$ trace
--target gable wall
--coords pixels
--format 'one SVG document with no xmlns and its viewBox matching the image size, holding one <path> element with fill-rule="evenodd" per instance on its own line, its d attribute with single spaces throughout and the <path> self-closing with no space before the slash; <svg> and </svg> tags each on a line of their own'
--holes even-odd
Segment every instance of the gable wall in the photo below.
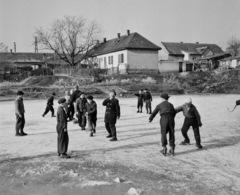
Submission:
<svg viewBox="0 0 240 195">
<path fill-rule="evenodd" d="M 144 50 L 128 50 L 128 64 L 130 69 L 153 69 L 157 70 L 158 68 L 158 51 Z"/>
</svg>

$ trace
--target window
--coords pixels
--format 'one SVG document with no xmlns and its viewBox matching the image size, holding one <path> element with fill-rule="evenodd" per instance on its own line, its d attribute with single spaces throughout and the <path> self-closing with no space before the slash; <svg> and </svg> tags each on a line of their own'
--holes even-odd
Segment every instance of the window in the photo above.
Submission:
<svg viewBox="0 0 240 195">
<path fill-rule="evenodd" d="M 124 54 L 119 54 L 118 57 L 118 63 L 124 63 Z"/>
<path fill-rule="evenodd" d="M 109 65 L 113 65 L 113 56 L 109 56 L 108 59 L 108 63 Z"/>
<path fill-rule="evenodd" d="M 106 68 L 107 65 L 107 61 L 105 56 L 104 58 L 104 65 Z"/>
</svg>

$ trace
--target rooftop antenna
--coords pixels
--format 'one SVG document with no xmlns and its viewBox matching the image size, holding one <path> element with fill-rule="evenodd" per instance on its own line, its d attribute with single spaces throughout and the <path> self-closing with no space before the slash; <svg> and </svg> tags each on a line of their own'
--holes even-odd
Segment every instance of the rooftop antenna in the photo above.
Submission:
<svg viewBox="0 0 240 195">
<path fill-rule="evenodd" d="M 35 53 L 38 53 L 38 44 L 37 37 L 35 37 Z"/>
</svg>

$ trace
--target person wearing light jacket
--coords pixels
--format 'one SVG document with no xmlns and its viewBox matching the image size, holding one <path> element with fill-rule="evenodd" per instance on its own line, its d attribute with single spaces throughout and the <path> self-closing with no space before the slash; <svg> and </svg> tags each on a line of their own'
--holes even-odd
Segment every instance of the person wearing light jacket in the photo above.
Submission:
<svg viewBox="0 0 240 195">
<path fill-rule="evenodd" d="M 184 138 L 184 141 L 181 142 L 180 145 L 190 145 L 190 140 L 187 134 L 188 131 L 191 126 L 193 129 L 196 142 L 196 148 L 197 146 L 200 150 L 202 148 L 200 135 L 199 128 L 200 127 L 202 126 L 201 118 L 199 113 L 196 107 L 192 104 L 192 100 L 191 98 L 187 98 L 185 101 L 185 104 L 176 108 L 175 109 L 176 113 L 178 113 L 182 111 L 184 116 L 185 116 L 184 123 L 181 130 Z"/>
</svg>

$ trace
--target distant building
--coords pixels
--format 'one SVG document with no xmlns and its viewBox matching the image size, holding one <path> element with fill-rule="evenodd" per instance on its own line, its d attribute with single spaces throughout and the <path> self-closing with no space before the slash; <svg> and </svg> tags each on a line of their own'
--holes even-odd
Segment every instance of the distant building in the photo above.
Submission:
<svg viewBox="0 0 240 195">
<path fill-rule="evenodd" d="M 205 57 L 219 54 L 223 54 L 224 52 L 219 46 L 215 44 L 211 44 L 195 43 L 187 43 L 179 42 L 181 43 L 167 42 L 163 42 L 161 43 L 162 49 L 160 53 L 159 51 L 160 60 L 165 60 L 184 61 L 189 61 L 194 60 Z"/>
<path fill-rule="evenodd" d="M 237 68 L 235 67 L 240 66 L 240 56 L 236 56 L 234 57 L 229 57 L 219 60 L 220 66 L 222 68 Z"/>
<path fill-rule="evenodd" d="M 100 68 L 102 69 L 119 68 L 119 70 L 126 70 L 126 68 L 131 69 L 151 69 L 158 70 L 158 50 L 162 49 L 138 33 L 132 33 L 128 30 L 126 35 L 121 36 L 119 32 L 116 38 L 107 41 L 105 37 L 103 42 L 96 45 L 92 51 L 91 57 L 94 58 Z"/>
<path fill-rule="evenodd" d="M 179 42 L 181 43 L 169 42 L 161 42 L 161 45 L 162 49 L 159 53 L 159 69 L 161 73 L 168 72 L 181 72 L 192 71 L 196 69 L 196 68 L 195 64 L 199 62 L 199 60 L 203 59 L 212 60 L 220 56 L 220 58 L 226 54 L 218 45 L 214 44 L 192 43 L 187 43 Z M 212 67 L 207 67 L 210 68 Z"/>
<path fill-rule="evenodd" d="M 45 65 L 46 65 L 46 61 L 49 59 L 53 59 L 54 55 L 53 53 L 28 53 L 24 52 L 20 53 L 15 53 L 12 52 L 8 53 L 0 53 L 0 61 L 12 62 L 14 64 L 18 67 L 32 67 L 32 69 L 37 69 Z"/>
</svg>

